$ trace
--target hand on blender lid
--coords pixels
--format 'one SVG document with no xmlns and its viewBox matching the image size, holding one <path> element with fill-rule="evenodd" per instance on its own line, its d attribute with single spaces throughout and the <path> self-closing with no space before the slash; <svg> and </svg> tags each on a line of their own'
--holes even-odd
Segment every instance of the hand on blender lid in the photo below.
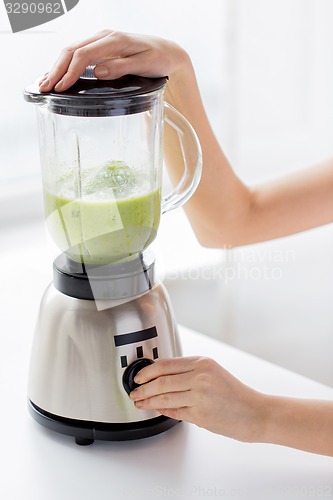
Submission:
<svg viewBox="0 0 333 500">
<path fill-rule="evenodd" d="M 104 30 L 90 37 L 75 43 L 63 49 L 52 70 L 46 73 L 39 83 L 41 92 L 48 92 L 54 89 L 57 92 L 65 91 L 75 83 L 89 65 L 95 65 L 94 74 L 96 78 L 110 80 L 129 74 L 148 77 L 161 77 L 170 74 L 182 64 L 182 56 L 185 52 L 180 47 L 173 43 L 160 38 L 119 32 L 110 30 Z"/>
</svg>

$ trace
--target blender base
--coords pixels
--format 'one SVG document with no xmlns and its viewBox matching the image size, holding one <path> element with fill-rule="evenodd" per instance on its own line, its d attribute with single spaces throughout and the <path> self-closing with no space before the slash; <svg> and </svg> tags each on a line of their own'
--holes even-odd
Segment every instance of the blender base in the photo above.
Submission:
<svg viewBox="0 0 333 500">
<path fill-rule="evenodd" d="M 175 426 L 179 421 L 162 415 L 148 420 L 135 422 L 119 423 L 109 423 L 77 420 L 52 414 L 40 408 L 30 400 L 28 402 L 29 410 L 32 416 L 38 423 L 51 430 L 74 437 L 77 445 L 91 445 L 95 440 L 120 441 L 131 440 L 144 438 L 159 434 Z"/>
</svg>

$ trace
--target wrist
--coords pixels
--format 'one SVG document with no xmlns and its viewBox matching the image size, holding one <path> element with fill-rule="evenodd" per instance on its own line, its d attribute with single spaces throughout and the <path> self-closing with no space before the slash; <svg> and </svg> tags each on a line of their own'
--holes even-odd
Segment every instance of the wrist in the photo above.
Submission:
<svg viewBox="0 0 333 500">
<path fill-rule="evenodd" d="M 269 396 L 254 390 L 250 388 L 250 397 L 248 400 L 248 416 L 246 424 L 246 434 L 242 440 L 247 442 L 258 443 L 268 442 L 267 439 L 271 416 Z"/>
<path fill-rule="evenodd" d="M 176 44 L 175 63 L 170 75 L 170 80 L 181 79 L 187 76 L 191 73 L 194 72 L 192 62 L 190 57 L 186 50 Z"/>
<path fill-rule="evenodd" d="M 165 48 L 164 46 L 164 53 L 168 55 L 168 61 L 167 66 L 169 67 L 168 72 L 169 82 L 169 86 L 177 88 L 178 85 L 182 85 L 182 81 L 189 79 L 194 72 L 194 71 L 191 59 L 189 55 L 185 49 L 179 45 L 173 42 L 169 42 Z"/>
<path fill-rule="evenodd" d="M 300 401 L 292 398 L 288 398 L 280 396 L 263 394 L 262 403 L 262 430 L 260 442 L 289 446 L 293 446 L 291 442 L 296 434 L 295 431 L 295 424 L 298 429 L 297 421 L 298 405 Z"/>
</svg>

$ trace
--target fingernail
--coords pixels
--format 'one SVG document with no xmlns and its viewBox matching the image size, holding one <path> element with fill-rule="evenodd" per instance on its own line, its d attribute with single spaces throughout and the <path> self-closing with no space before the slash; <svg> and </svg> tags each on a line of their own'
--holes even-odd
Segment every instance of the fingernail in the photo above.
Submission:
<svg viewBox="0 0 333 500">
<path fill-rule="evenodd" d="M 143 406 L 143 402 L 141 401 L 137 401 L 134 403 L 137 408 L 141 408 Z"/>
<path fill-rule="evenodd" d="M 129 397 L 134 400 L 136 399 L 137 393 L 136 389 L 134 389 L 134 390 L 130 392 Z"/>
<path fill-rule="evenodd" d="M 39 86 L 44 88 L 48 86 L 49 86 L 50 82 L 50 81 L 51 80 L 48 79 L 44 80 L 41 84 L 40 82 Z"/>
<path fill-rule="evenodd" d="M 64 85 L 64 83 L 62 79 L 55 87 L 56 92 L 57 91 L 61 91 Z"/>
<path fill-rule="evenodd" d="M 108 75 L 108 69 L 104 66 L 96 66 L 94 72 L 96 77 L 104 77 Z"/>
<path fill-rule="evenodd" d="M 141 384 L 141 377 L 138 375 L 134 377 L 134 382 L 137 384 Z"/>
</svg>

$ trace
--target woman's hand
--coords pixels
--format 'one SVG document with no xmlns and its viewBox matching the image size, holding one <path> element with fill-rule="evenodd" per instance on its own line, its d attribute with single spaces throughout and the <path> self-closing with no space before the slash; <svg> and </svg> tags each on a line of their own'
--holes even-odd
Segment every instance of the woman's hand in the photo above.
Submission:
<svg viewBox="0 0 333 500">
<path fill-rule="evenodd" d="M 210 431 L 243 441 L 261 441 L 264 433 L 265 425 L 265 407 L 264 402 L 265 396 L 246 386 L 211 359 L 199 357 L 186 357 L 182 358 L 163 359 L 141 370 L 134 379 L 137 383 L 144 384 L 131 392 L 130 396 L 138 409 L 153 409 L 168 417 L 193 423 Z"/>
<path fill-rule="evenodd" d="M 193 423 L 210 431 L 245 442 L 273 443 L 325 455 L 333 456 L 333 401 L 323 400 L 310 400 L 270 395 L 258 392 L 245 385 L 211 359 L 199 357 L 183 357 L 185 358 L 163 359 L 142 369 L 133 380 L 142 385 L 129 394 L 139 409 L 153 409 L 169 417 Z"/>
<path fill-rule="evenodd" d="M 59 92 L 64 91 L 74 84 L 88 65 L 95 65 L 95 76 L 100 79 L 115 79 L 127 74 L 132 74 L 149 77 L 171 76 L 182 64 L 188 56 L 184 50 L 174 43 L 157 37 L 125 33 L 109 30 L 104 30 L 91 37 L 63 49 L 59 58 L 50 72 L 39 82 L 41 92 L 47 92 L 53 89 Z"/>
</svg>

